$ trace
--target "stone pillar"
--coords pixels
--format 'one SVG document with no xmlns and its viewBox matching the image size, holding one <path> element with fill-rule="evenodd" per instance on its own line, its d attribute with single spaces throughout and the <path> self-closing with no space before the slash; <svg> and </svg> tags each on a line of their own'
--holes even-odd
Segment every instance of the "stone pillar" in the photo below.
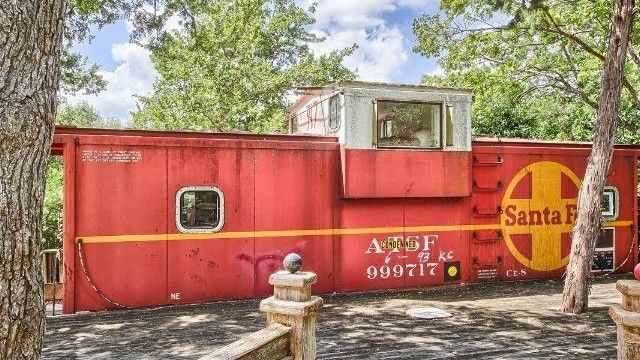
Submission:
<svg viewBox="0 0 640 360">
<path fill-rule="evenodd" d="M 617 326 L 618 354 L 618 359 L 623 360 L 640 359 L 640 281 L 632 280 L 619 280 L 616 285 L 617 290 L 622 293 L 622 305 L 614 305 L 609 308 L 609 314 L 615 322 Z"/>
<path fill-rule="evenodd" d="M 267 324 L 280 323 L 291 327 L 291 351 L 294 360 L 316 360 L 316 321 L 317 313 L 323 304 L 322 298 L 311 295 L 311 285 L 316 282 L 317 278 L 316 274 L 309 272 L 302 272 L 292 273 L 288 271 L 279 271 L 269 276 L 269 283 L 274 286 L 274 295 L 261 301 L 260 310 L 266 313 Z"/>
</svg>

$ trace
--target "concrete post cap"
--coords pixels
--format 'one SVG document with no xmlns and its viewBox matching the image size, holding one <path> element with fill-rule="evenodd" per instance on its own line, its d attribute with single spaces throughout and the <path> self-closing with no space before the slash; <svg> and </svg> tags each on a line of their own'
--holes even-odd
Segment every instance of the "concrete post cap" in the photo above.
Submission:
<svg viewBox="0 0 640 360">
<path fill-rule="evenodd" d="M 269 284 L 276 286 L 282 286 L 300 288 L 314 284 L 317 280 L 317 274 L 310 272 L 303 272 L 291 273 L 285 270 L 281 270 L 270 275 L 269 280 Z"/>
<path fill-rule="evenodd" d="M 625 326 L 632 327 L 640 328 L 640 313 L 635 312 L 623 309 L 620 305 L 614 305 L 609 308 L 609 314 L 616 324 Z"/>
<path fill-rule="evenodd" d="M 618 280 L 616 284 L 617 290 L 626 296 L 635 297 L 640 297 L 640 281 L 634 280 Z"/>
<path fill-rule="evenodd" d="M 281 300 L 272 297 L 262 300 L 259 308 L 262 312 L 296 316 L 306 316 L 319 310 L 323 305 L 323 299 L 313 295 L 310 300 L 305 302 L 300 302 Z"/>
</svg>

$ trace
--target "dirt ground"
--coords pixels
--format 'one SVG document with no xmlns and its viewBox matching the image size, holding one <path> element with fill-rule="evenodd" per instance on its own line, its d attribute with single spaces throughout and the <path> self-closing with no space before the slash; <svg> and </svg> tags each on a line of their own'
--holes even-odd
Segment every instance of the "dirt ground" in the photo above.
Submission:
<svg viewBox="0 0 640 360">
<path fill-rule="evenodd" d="M 615 288 L 615 280 L 625 277 L 599 279 L 593 283 L 590 300 L 590 312 L 582 315 L 566 315 L 557 311 L 561 303 L 562 281 L 548 280 L 529 282 L 481 284 L 397 292 L 322 295 L 326 304 L 320 313 L 317 333 L 319 359 L 601 359 L 616 359 L 616 337 L 614 324 L 607 314 L 608 306 L 620 302 L 620 295 Z M 195 359 L 264 326 L 264 316 L 258 312 L 258 300 L 251 300 L 149 309 L 127 310 L 48 317 L 43 359 Z M 419 319 L 408 316 L 405 310 L 426 306 L 436 307 L 451 313 L 452 317 L 436 319 Z"/>
</svg>

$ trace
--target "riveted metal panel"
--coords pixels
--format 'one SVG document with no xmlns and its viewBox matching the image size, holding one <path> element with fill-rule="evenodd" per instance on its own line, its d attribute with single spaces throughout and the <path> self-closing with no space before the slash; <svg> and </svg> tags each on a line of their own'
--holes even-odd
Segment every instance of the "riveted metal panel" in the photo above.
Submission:
<svg viewBox="0 0 640 360">
<path fill-rule="evenodd" d="M 400 246 L 396 249 L 392 244 L 399 241 L 403 241 L 404 236 L 403 215 L 403 199 L 342 199 L 340 203 L 340 225 L 344 232 L 337 238 L 334 263 L 336 291 L 370 290 L 379 289 L 400 288 L 405 286 L 404 276 L 398 272 L 392 273 L 393 269 L 398 266 L 403 268 L 405 264 L 404 246 Z"/>
<path fill-rule="evenodd" d="M 471 152 L 420 151 L 412 150 L 364 150 L 342 149 L 343 196 L 347 198 L 409 198 L 432 197 L 460 197 L 469 196 L 471 192 L 471 178 L 469 169 L 471 162 Z"/>
<path fill-rule="evenodd" d="M 194 186 L 217 187 L 224 195 L 224 224 L 221 229 L 201 234 L 184 234 L 180 239 L 168 241 L 168 273 L 166 298 L 171 303 L 189 303 L 230 299 L 249 298 L 254 296 L 254 238 L 251 233 L 254 229 L 254 151 L 249 149 L 219 148 L 201 148 L 180 147 L 170 149 L 168 155 L 168 178 L 167 199 L 169 211 L 166 215 L 170 233 L 180 233 L 176 225 L 176 194 L 181 188 Z M 221 232 L 247 232 L 234 238 L 217 238 L 213 236 Z"/>
<path fill-rule="evenodd" d="M 256 293 L 260 297 L 272 293 L 273 287 L 267 283 L 269 275 L 282 268 L 282 260 L 287 253 L 296 252 L 303 257 L 303 270 L 316 272 L 318 278 L 313 291 L 324 292 L 334 292 L 333 249 L 333 209 L 337 193 L 338 151 L 310 151 L 260 150 L 256 153 L 255 164 L 255 227 L 258 233 L 271 230 L 281 230 L 276 234 L 267 234 L 256 237 L 255 261 Z M 306 230 L 318 230 L 318 235 L 308 234 Z"/>
<path fill-rule="evenodd" d="M 166 149 L 159 147 L 150 147 L 111 145 L 81 145 L 76 148 L 75 168 L 76 172 L 75 219 L 77 236 L 82 243 L 82 257 L 89 281 L 85 275 L 79 256 L 75 255 L 75 310 L 96 310 L 119 307 L 94 291 L 93 285 L 107 298 L 116 303 L 128 306 L 143 306 L 166 304 L 167 245 L 164 235 L 167 231 L 166 178 Z M 86 242 L 85 236 L 98 235 L 114 236 L 116 241 L 102 244 Z M 144 242 L 128 241 L 128 234 L 147 234 L 155 240 Z"/>
</svg>

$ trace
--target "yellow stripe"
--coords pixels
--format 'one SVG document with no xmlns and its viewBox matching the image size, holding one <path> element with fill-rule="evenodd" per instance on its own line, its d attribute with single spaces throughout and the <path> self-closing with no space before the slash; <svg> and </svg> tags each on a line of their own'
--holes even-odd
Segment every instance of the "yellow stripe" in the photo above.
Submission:
<svg viewBox="0 0 640 360">
<path fill-rule="evenodd" d="M 280 237 L 315 236 L 342 235 L 377 234 L 399 233 L 406 232 L 434 232 L 457 231 L 492 230 L 501 228 L 499 224 L 484 224 L 480 225 L 464 225 L 397 227 L 342 228 L 332 229 L 277 230 L 265 231 L 226 232 L 210 233 L 151 234 L 137 235 L 84 236 L 79 237 L 75 240 L 85 243 L 105 243 L 128 242 L 164 241 L 187 240 L 203 240 L 226 239 Z"/>
<path fill-rule="evenodd" d="M 461 225 L 444 225 L 446 226 L 435 225 L 407 227 L 380 227 L 358 228 L 319 229 L 291 230 L 254 231 L 234 232 L 205 233 L 157 234 L 129 235 L 94 236 L 80 236 L 76 240 L 85 243 L 106 243 L 129 242 L 166 241 L 189 240 L 239 239 L 246 238 L 287 237 L 310 236 L 349 235 L 372 234 L 383 234 L 409 232 L 438 232 L 461 231 L 496 230 L 501 228 L 500 224 L 463 224 Z M 603 222 L 603 226 L 610 227 L 616 227 L 629 226 L 633 223 L 630 221 Z"/>
<path fill-rule="evenodd" d="M 634 223 L 631 221 L 612 221 L 610 222 L 604 222 L 603 221 L 602 226 L 607 227 L 621 227 L 630 226 Z"/>
</svg>

